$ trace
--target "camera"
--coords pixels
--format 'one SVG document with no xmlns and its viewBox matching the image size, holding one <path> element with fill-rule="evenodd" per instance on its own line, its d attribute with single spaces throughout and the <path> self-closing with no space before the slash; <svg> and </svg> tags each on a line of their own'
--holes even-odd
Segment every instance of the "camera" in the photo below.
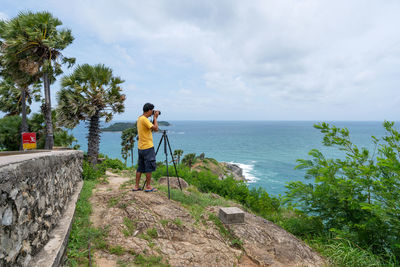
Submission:
<svg viewBox="0 0 400 267">
<path fill-rule="evenodd" d="M 154 115 L 157 110 L 153 110 L 152 115 Z M 157 111 L 160 113 L 157 115 L 161 115 L 161 111 Z"/>
</svg>

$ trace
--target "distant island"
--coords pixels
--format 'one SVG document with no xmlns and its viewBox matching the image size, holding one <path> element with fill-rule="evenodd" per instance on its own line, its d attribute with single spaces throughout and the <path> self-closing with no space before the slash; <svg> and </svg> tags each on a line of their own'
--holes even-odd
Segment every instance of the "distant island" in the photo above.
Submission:
<svg viewBox="0 0 400 267">
<path fill-rule="evenodd" d="M 134 123 L 132 122 L 118 122 L 120 123 L 115 123 L 105 128 L 101 128 L 101 131 L 108 132 L 118 132 L 134 127 Z M 165 121 L 158 121 L 158 125 L 161 126 L 170 126 L 170 123 Z"/>
</svg>

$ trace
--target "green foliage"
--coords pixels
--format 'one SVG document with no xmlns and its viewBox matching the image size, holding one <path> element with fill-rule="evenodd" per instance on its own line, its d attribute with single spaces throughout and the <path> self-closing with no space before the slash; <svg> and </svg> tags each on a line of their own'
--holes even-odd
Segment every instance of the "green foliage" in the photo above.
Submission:
<svg viewBox="0 0 400 267">
<path fill-rule="evenodd" d="M 153 228 L 151 228 L 146 231 L 147 235 L 151 237 L 152 238 L 157 238 L 158 236 L 157 229 Z"/>
<path fill-rule="evenodd" d="M 59 129 L 54 131 L 54 145 L 56 146 L 67 147 L 71 147 L 73 143 L 77 141 L 77 140 L 73 135 L 68 133 L 67 131 L 62 129 Z M 75 149 L 79 149 L 80 146 L 76 144 L 76 145 L 72 147 Z"/>
<path fill-rule="evenodd" d="M 110 246 L 108 247 L 108 251 L 112 254 L 114 254 L 119 256 L 124 254 L 125 253 L 125 249 L 122 246 L 118 245 L 116 246 Z"/>
<path fill-rule="evenodd" d="M 95 180 L 99 178 L 104 175 L 106 170 L 106 166 L 102 164 L 99 164 L 95 166 L 93 166 L 88 162 L 86 160 L 83 162 L 82 169 L 82 175 L 84 180 Z"/>
<path fill-rule="evenodd" d="M 183 154 L 183 150 L 179 149 L 175 150 L 174 150 L 173 154 L 175 161 L 176 159 L 177 164 L 181 163 L 180 162 L 180 159 Z"/>
<path fill-rule="evenodd" d="M 121 132 L 127 129 L 136 127 L 136 123 L 128 122 L 117 122 L 119 123 L 114 123 L 111 125 L 105 128 L 101 128 L 102 131 Z"/>
<path fill-rule="evenodd" d="M 178 226 L 182 226 L 183 224 L 180 218 L 175 218 L 173 221 L 174 224 Z"/>
<path fill-rule="evenodd" d="M 74 40 L 70 30 L 56 28 L 62 25 L 61 21 L 48 12 L 21 12 L 15 17 L 8 21 L 3 21 L 0 24 L 1 54 L 0 59 L 3 70 L 2 74 L 12 78 L 14 82 L 18 84 L 20 88 L 26 89 L 32 84 L 36 83 L 41 79 L 43 80 L 45 95 L 45 100 L 42 106 L 42 110 L 46 117 L 46 124 L 49 128 L 46 144 L 46 148 L 53 148 L 53 137 L 51 132 L 52 124 L 50 100 L 50 84 L 54 82 L 57 75 L 63 74 L 62 65 L 67 63 L 68 67 L 75 63 L 75 59 L 64 57 L 61 52 L 64 49 Z"/>
<path fill-rule="evenodd" d="M 113 169 L 116 170 L 124 170 L 128 168 L 126 166 L 121 160 L 117 159 L 111 159 L 107 157 L 101 164 L 107 168 Z"/>
<path fill-rule="evenodd" d="M 318 235 L 323 232 L 324 225 L 319 217 L 313 216 L 309 216 L 303 212 L 295 210 L 295 211 L 288 210 L 280 214 L 280 218 L 276 221 L 281 227 L 295 235 L 302 238 L 306 238 L 310 236 L 314 236 Z"/>
<path fill-rule="evenodd" d="M 106 122 L 111 121 L 114 113 L 120 113 L 124 111 L 125 94 L 121 94 L 122 89 L 120 86 L 124 81 L 119 77 L 113 76 L 112 69 L 100 64 L 92 66 L 87 64 L 77 66 L 72 74 L 63 77 L 61 82 L 62 88 L 58 93 L 58 108 L 57 110 L 61 124 L 69 128 L 73 128 L 82 120 L 90 120 L 96 113 L 101 117 L 105 117 Z"/>
<path fill-rule="evenodd" d="M 45 72 L 55 75 L 62 73 L 61 64 L 64 63 L 74 64 L 74 59 L 63 57 L 60 51 L 66 48 L 74 40 L 70 30 L 64 29 L 60 30 L 56 28 L 63 23 L 48 12 L 21 12 L 15 17 L 8 21 L 4 21 L 1 25 L 0 36 L 4 42 L 6 49 L 4 52 L 3 65 L 7 66 L 13 66 L 13 64 L 19 64 L 22 69 L 27 73 L 31 75 L 40 75 Z"/>
<path fill-rule="evenodd" d="M 334 238 L 330 237 L 326 237 L 322 238 L 316 238 L 308 241 L 309 245 L 310 245 L 325 257 L 330 266 L 347 267 L 347 266 L 370 267 L 390 267 L 399 266 L 399 262 L 396 262 L 394 258 L 387 260 L 379 256 L 374 254 L 369 250 L 362 249 L 354 244 L 347 240 Z"/>
<path fill-rule="evenodd" d="M 19 150 L 21 142 L 20 128 L 21 124 L 21 117 L 19 116 L 7 116 L 0 119 L 0 149 L 9 150 Z"/>
<path fill-rule="evenodd" d="M 179 176 L 202 192 L 211 192 L 230 199 L 237 201 L 250 209 L 256 213 L 266 217 L 270 217 L 272 213 L 278 212 L 280 205 L 280 201 L 275 197 L 271 197 L 263 188 L 253 189 L 250 190 L 244 182 L 235 180 L 231 177 L 221 180 L 214 174 L 209 171 L 203 171 L 199 172 L 195 171 L 191 171 L 189 167 L 185 166 L 184 164 L 179 164 L 177 168 Z M 166 166 L 161 166 L 153 173 L 153 177 L 157 180 L 159 177 L 166 176 Z M 189 198 L 183 195 L 182 198 L 186 198 L 182 202 L 188 205 L 192 205 L 198 203 L 199 199 L 195 195 Z M 169 174 L 175 174 L 174 166 L 169 166 Z M 174 193 L 173 198 L 179 198 L 181 196 Z"/>
<path fill-rule="evenodd" d="M 164 225 L 164 227 L 168 224 L 169 220 L 163 219 L 161 219 L 160 222 L 162 225 L 163 227 Z"/>
<path fill-rule="evenodd" d="M 20 129 L 21 125 L 21 116 L 7 116 L 0 119 L 0 148 L 8 150 L 19 150 L 21 141 Z M 45 131 L 44 116 L 38 113 L 34 113 L 28 121 L 28 125 L 31 132 L 36 132 L 37 142 L 37 148 L 41 150 L 44 146 L 45 138 Z M 70 134 L 65 130 L 61 128 L 56 127 L 56 123 L 53 124 L 54 140 L 56 146 L 71 147 L 76 140 L 74 136 Z M 55 117 L 55 112 L 53 112 L 53 122 L 57 119 Z M 79 146 L 75 144 L 74 148 L 78 148 Z"/>
<path fill-rule="evenodd" d="M 9 78 L 5 78 L 0 83 L 0 111 L 4 112 L 8 116 L 19 115 L 22 111 L 22 90 Z M 33 85 L 31 90 L 25 90 L 26 94 L 26 103 L 27 101 L 26 110 L 26 114 L 29 114 L 31 111 L 29 105 L 31 105 L 33 100 L 37 102 L 41 100 L 40 92 L 40 88 L 37 83 Z"/>
<path fill-rule="evenodd" d="M 196 154 L 194 153 L 189 153 L 191 154 L 187 154 L 183 157 L 182 161 L 182 165 L 183 164 L 189 167 L 190 169 L 196 161 Z"/>
<path fill-rule="evenodd" d="M 72 128 L 76 126 L 80 121 L 85 120 L 89 121 L 88 148 L 88 157 L 90 162 L 94 165 L 96 164 L 99 151 L 100 135 L 100 130 L 99 126 L 100 118 L 105 118 L 106 123 L 111 121 L 114 113 L 122 113 L 124 109 L 125 94 L 121 94 L 122 90 L 120 86 L 124 81 L 119 77 L 114 76 L 111 69 L 101 64 L 93 66 L 85 64 L 77 67 L 72 74 L 63 77 L 61 82 L 62 88 L 57 94 L 58 98 L 57 116 L 60 124 L 65 127 Z"/>
<path fill-rule="evenodd" d="M 298 168 L 306 168 L 306 178 L 314 179 L 314 183 L 305 184 L 301 182 L 292 182 L 288 184 L 287 200 L 291 205 L 300 207 L 303 211 L 317 217 L 323 222 L 325 232 L 329 231 L 336 236 L 349 240 L 361 247 L 370 249 L 374 254 L 381 255 L 392 254 L 400 260 L 400 144 L 400 133 L 393 128 L 394 123 L 385 122 L 386 136 L 380 140 L 372 136 L 372 140 L 375 145 L 375 151 L 371 152 L 365 148 L 359 148 L 350 141 L 350 135 L 348 129 L 340 129 L 325 123 L 314 126 L 324 134 L 323 144 L 327 146 L 333 146 L 346 153 L 343 159 L 328 159 L 319 151 L 315 149 L 310 151 L 311 160 L 299 160 Z"/>
<path fill-rule="evenodd" d="M 133 149 L 135 141 L 135 139 L 138 133 L 137 130 L 136 122 L 135 121 L 134 126 L 134 127 L 123 130 L 121 137 L 122 141 L 121 142 L 121 147 L 122 145 L 121 152 L 122 156 L 124 159 L 126 164 L 127 159 L 130 154 L 131 158 L 132 165 L 133 167 Z"/>
<path fill-rule="evenodd" d="M 54 137 L 54 146 L 71 147 L 73 146 L 74 149 L 78 149 L 79 145 L 72 146 L 75 141 L 76 143 L 76 138 L 71 134 L 68 133 L 65 129 L 58 127 L 56 113 L 55 111 L 52 111 L 52 121 Z M 29 127 L 32 132 L 36 132 L 37 138 L 37 148 L 43 149 L 45 144 L 45 136 L 46 128 L 44 115 L 40 113 L 33 113 L 31 117 L 29 118 L 28 123 Z"/>
</svg>

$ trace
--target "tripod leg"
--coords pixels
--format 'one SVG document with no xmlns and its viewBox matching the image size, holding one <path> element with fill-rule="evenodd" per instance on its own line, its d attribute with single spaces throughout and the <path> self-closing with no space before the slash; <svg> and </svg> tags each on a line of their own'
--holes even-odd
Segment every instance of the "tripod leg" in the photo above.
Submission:
<svg viewBox="0 0 400 267">
<path fill-rule="evenodd" d="M 166 133 L 165 130 L 163 134 L 164 138 L 164 150 L 166 166 L 167 177 L 168 191 L 168 199 L 170 199 L 170 187 L 169 172 L 168 159 L 167 146 L 167 141 L 166 143 L 167 138 Z"/>
<path fill-rule="evenodd" d="M 182 187 L 181 185 L 179 176 L 177 170 L 175 160 L 173 156 L 170 144 L 168 137 L 167 135 L 166 137 L 166 141 L 168 145 L 170 153 L 170 154 L 172 158 L 173 163 L 176 174 L 177 180 L 178 178 L 178 183 L 181 191 L 182 191 Z"/>
<path fill-rule="evenodd" d="M 163 139 L 166 137 L 163 135 L 162 136 L 159 142 L 157 149 L 155 153 L 157 155 L 158 152 Z"/>
</svg>

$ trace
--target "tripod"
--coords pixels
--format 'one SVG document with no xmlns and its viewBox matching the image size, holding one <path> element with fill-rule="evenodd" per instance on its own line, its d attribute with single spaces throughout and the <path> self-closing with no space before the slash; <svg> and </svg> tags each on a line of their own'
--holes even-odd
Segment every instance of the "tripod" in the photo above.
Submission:
<svg viewBox="0 0 400 267">
<path fill-rule="evenodd" d="M 167 130 L 159 130 L 162 132 L 162 136 L 159 143 L 155 154 L 157 155 L 158 152 L 162 142 L 164 141 L 164 149 L 166 168 L 167 174 L 168 194 L 168 199 L 170 199 L 170 183 L 169 176 L 168 159 L 167 146 L 168 144 L 169 151 L 171 156 L 175 171 L 179 186 L 181 191 L 182 191 L 182 188 L 178 174 L 174 157 L 173 156 L 169 140 L 167 134 Z M 146 182 L 146 180 L 143 185 L 142 190 L 144 189 Z"/>
</svg>

